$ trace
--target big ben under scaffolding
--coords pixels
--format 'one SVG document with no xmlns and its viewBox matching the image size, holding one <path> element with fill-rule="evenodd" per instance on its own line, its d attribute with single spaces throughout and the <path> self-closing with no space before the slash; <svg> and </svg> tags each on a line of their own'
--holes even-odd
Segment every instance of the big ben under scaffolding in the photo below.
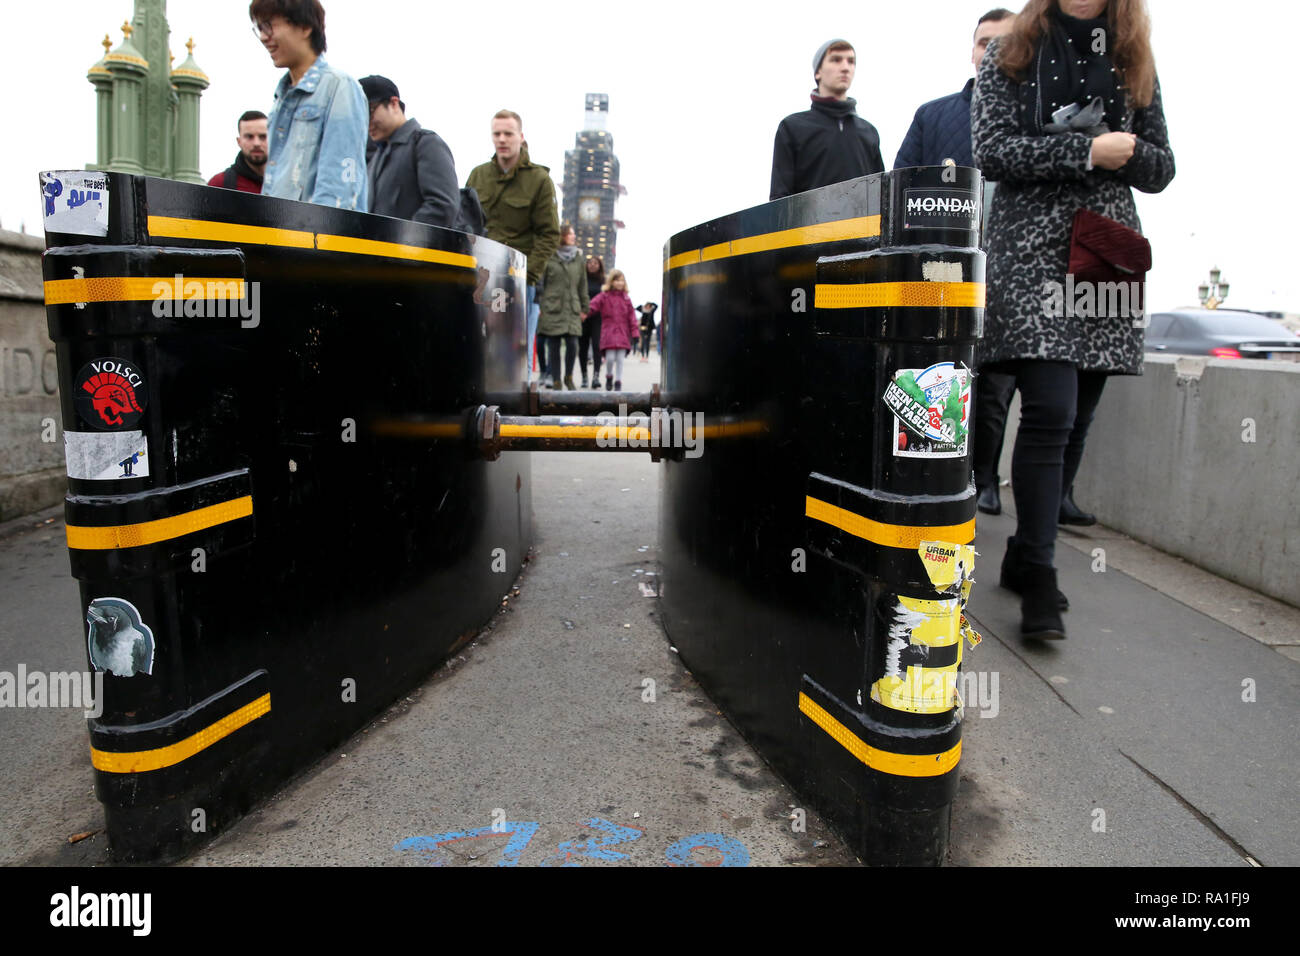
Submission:
<svg viewBox="0 0 1300 956">
<path fill-rule="evenodd" d="M 587 256 L 596 255 L 601 257 L 607 271 L 615 266 L 617 230 L 624 225 L 615 218 L 615 204 L 618 196 L 627 192 L 619 184 L 619 162 L 613 151 L 613 136 L 606 130 L 609 99 L 608 95 L 588 93 L 586 97 L 585 128 L 575 136 L 575 149 L 566 151 L 563 187 L 563 219 L 573 224 L 576 233 L 578 246 Z"/>
</svg>

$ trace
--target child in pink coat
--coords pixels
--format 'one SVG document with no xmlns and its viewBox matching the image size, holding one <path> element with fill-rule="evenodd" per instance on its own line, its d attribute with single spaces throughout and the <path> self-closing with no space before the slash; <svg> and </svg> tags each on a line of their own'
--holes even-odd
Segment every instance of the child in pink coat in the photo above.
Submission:
<svg viewBox="0 0 1300 956">
<path fill-rule="evenodd" d="M 604 356 L 606 372 L 606 391 L 622 390 L 621 379 L 624 359 L 639 336 L 639 325 L 627 288 L 626 278 L 622 271 L 615 269 L 610 272 L 603 291 L 590 301 L 589 314 L 601 314 L 601 326 L 600 347 Z"/>
</svg>

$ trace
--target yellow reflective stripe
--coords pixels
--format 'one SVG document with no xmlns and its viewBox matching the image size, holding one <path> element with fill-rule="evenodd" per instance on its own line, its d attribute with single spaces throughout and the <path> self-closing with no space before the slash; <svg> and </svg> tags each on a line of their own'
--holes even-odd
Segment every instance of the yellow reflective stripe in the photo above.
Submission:
<svg viewBox="0 0 1300 956">
<path fill-rule="evenodd" d="M 615 420 L 608 425 L 596 426 L 527 425 L 501 424 L 500 437 L 542 438 L 547 437 L 596 439 L 602 437 L 610 440 L 621 437 L 651 439 L 650 429 L 640 426 L 626 426 L 621 429 Z"/>
<path fill-rule="evenodd" d="M 688 264 L 700 262 L 700 250 L 697 249 L 675 255 L 668 259 L 665 266 L 665 272 Z"/>
<path fill-rule="evenodd" d="M 251 495 L 201 508 L 175 516 L 123 526 L 66 526 L 68 548 L 80 550 L 107 550 L 142 546 L 174 538 L 249 516 L 254 512 Z"/>
<path fill-rule="evenodd" d="M 787 249 L 793 246 L 810 246 L 820 242 L 839 242 L 845 239 L 869 239 L 880 234 L 880 216 L 861 216 L 855 219 L 840 219 L 834 222 L 820 222 L 810 226 L 799 226 L 793 229 L 784 229 L 779 232 L 766 232 L 761 235 L 731 240 L 731 255 L 743 256 L 753 252 L 767 252 L 773 249 Z"/>
<path fill-rule="evenodd" d="M 185 739 L 165 747 L 137 752 L 108 752 L 91 747 L 92 765 L 98 770 L 114 773 L 133 773 L 151 771 L 178 764 L 267 713 L 271 711 L 270 692 Z"/>
<path fill-rule="evenodd" d="M 798 702 L 799 709 L 856 758 L 873 769 L 894 775 L 913 777 L 938 776 L 948 772 L 958 765 L 961 753 L 961 741 L 943 753 L 920 755 L 900 754 L 877 749 L 866 743 L 805 694 L 800 691 Z"/>
<path fill-rule="evenodd" d="M 476 260 L 473 256 L 422 247 L 375 240 L 325 234 L 317 234 L 316 245 L 320 250 L 414 260 L 470 268 L 476 268 Z"/>
<path fill-rule="evenodd" d="M 854 284 L 819 284 L 815 286 L 814 306 L 818 308 L 831 309 L 897 307 L 930 307 L 981 308 L 985 306 L 986 288 L 984 283 L 954 282 L 903 281 Z"/>
<path fill-rule="evenodd" d="M 248 244 L 271 245 L 311 249 L 316 244 L 313 232 L 214 221 L 156 216 L 150 215 L 147 220 L 147 227 L 151 236 L 173 238 L 217 241 Z"/>
<path fill-rule="evenodd" d="M 148 216 L 148 229 L 151 236 L 173 238 L 282 246 L 398 258 L 471 268 L 476 268 L 477 262 L 473 256 L 422 247 L 390 242 L 234 223 L 155 216 Z"/>
<path fill-rule="evenodd" d="M 143 301 L 167 299 L 243 299 L 245 292 L 243 279 L 236 277 L 197 277 L 177 282 L 174 276 L 164 277 L 103 277 L 51 280 L 44 282 L 45 304 L 50 305 L 112 301 Z"/>
<path fill-rule="evenodd" d="M 678 254 L 669 258 L 665 265 L 665 272 L 689 264 L 778 249 L 821 243 L 880 236 L 880 215 L 873 215 L 804 226 L 741 238 Z"/>
<path fill-rule="evenodd" d="M 920 546 L 921 541 L 939 539 L 959 544 L 973 542 L 975 531 L 974 518 L 959 525 L 941 526 L 918 526 L 898 525 L 878 522 L 810 496 L 806 496 L 806 516 L 829 524 L 856 536 L 880 545 L 915 550 Z"/>
</svg>

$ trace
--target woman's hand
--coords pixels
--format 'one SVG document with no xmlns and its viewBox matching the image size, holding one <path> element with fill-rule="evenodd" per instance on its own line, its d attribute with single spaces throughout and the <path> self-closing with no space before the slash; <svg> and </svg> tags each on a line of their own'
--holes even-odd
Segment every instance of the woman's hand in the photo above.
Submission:
<svg viewBox="0 0 1300 956">
<path fill-rule="evenodd" d="M 1136 135 L 1125 132 L 1108 132 L 1095 137 L 1092 142 L 1091 159 L 1094 167 L 1112 170 L 1117 170 L 1123 167 L 1133 155 L 1135 150 Z"/>
</svg>

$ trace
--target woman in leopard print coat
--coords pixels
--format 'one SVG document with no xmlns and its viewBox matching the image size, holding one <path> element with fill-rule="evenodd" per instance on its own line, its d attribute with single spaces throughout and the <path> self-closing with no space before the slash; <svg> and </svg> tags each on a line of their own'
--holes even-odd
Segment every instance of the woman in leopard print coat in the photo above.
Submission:
<svg viewBox="0 0 1300 956">
<path fill-rule="evenodd" d="M 1054 569 L 1056 525 L 1063 490 L 1069 490 L 1080 461 L 1087 430 L 1107 374 L 1141 374 L 1144 323 L 1129 314 L 1075 316 L 1053 307 L 1052 289 L 1066 290 L 1072 224 L 1076 211 L 1084 207 L 1140 231 L 1131 188 L 1158 193 L 1174 178 L 1174 168 L 1149 41 L 1149 22 L 1142 0 L 1029 0 L 1011 33 L 992 42 L 980 66 L 972 104 L 973 157 L 987 179 L 997 182 L 987 226 L 987 299 L 980 367 L 1015 374 L 1022 398 L 1022 417 L 1013 459 L 1013 484 L 1019 525 L 1008 547 L 1002 583 L 1024 595 L 1022 631 L 1027 636 L 1062 638 Z M 1053 114 L 1072 103 L 1091 108 L 1071 125 Z"/>
</svg>

